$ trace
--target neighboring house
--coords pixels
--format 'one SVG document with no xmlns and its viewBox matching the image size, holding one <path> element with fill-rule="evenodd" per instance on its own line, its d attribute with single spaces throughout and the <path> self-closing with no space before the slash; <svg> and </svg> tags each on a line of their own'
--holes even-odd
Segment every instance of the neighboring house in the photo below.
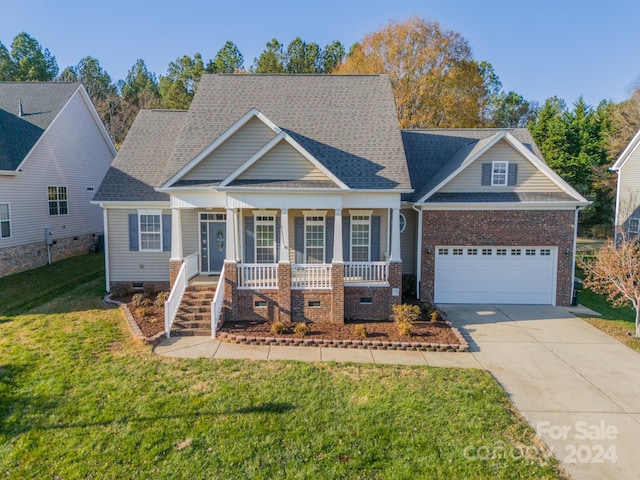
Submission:
<svg viewBox="0 0 640 480">
<path fill-rule="evenodd" d="M 621 233 L 627 238 L 637 237 L 640 233 L 640 130 L 632 139 L 610 170 L 617 173 L 617 186 L 615 216 L 615 237 L 616 243 Z"/>
<path fill-rule="evenodd" d="M 79 83 L 55 82 L 0 82 L 0 277 L 89 251 L 90 245 L 97 241 L 96 235 L 103 232 L 102 211 L 90 202 L 116 154 L 115 149 L 84 87 Z M 45 228 L 48 232 L 48 246 L 45 237 Z"/>
<path fill-rule="evenodd" d="M 149 284 L 173 286 L 167 317 L 172 321 L 190 277 L 205 274 L 217 284 L 213 316 L 216 320 L 224 299 L 224 318 L 334 321 L 389 318 L 391 305 L 401 302 L 404 275 L 405 290 L 418 290 L 422 301 L 476 303 L 533 303 L 565 305 L 570 304 L 577 210 L 589 203 L 547 167 L 526 130 L 400 130 L 388 76 L 204 75 L 189 111 L 141 110 L 93 202 L 104 207 L 107 254 L 107 290 L 118 284 L 139 287 Z M 177 321 L 184 333 L 202 333 L 186 328 L 189 306 L 183 306 Z"/>
</svg>

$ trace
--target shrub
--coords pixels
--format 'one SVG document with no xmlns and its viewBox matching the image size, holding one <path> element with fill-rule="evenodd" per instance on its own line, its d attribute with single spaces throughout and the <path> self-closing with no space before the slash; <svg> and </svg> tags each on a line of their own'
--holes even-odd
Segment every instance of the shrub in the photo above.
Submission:
<svg viewBox="0 0 640 480">
<path fill-rule="evenodd" d="M 165 291 L 162 291 L 157 294 L 154 304 L 158 307 L 163 307 L 167 300 L 169 296 L 169 292 Z"/>
<path fill-rule="evenodd" d="M 307 324 L 302 322 L 297 324 L 294 329 L 294 333 L 298 336 L 303 337 L 308 334 L 308 328 Z"/>
<path fill-rule="evenodd" d="M 421 308 L 417 305 L 402 304 L 398 305 L 393 305 L 391 318 L 398 323 L 407 323 L 412 324 L 419 318 L 421 314 Z"/>
<path fill-rule="evenodd" d="M 411 322 L 407 321 L 398 321 L 400 322 L 396 322 L 399 334 L 402 335 L 407 336 L 411 336 L 413 331 L 413 325 Z"/>
<path fill-rule="evenodd" d="M 149 310 L 145 307 L 140 307 L 136 309 L 135 312 L 138 317 L 145 317 L 150 314 Z"/>
<path fill-rule="evenodd" d="M 119 283 L 111 286 L 111 292 L 112 296 L 119 298 L 124 298 L 129 296 L 132 292 L 132 288 L 130 284 L 126 283 Z"/>
<path fill-rule="evenodd" d="M 355 334 L 360 338 L 364 339 L 367 338 L 368 334 L 366 327 L 364 324 L 357 324 L 354 329 Z"/>
<path fill-rule="evenodd" d="M 145 298 L 152 298 L 156 293 L 156 291 L 153 284 L 144 284 L 143 289 L 143 294 Z"/>
<path fill-rule="evenodd" d="M 271 326 L 270 331 L 271 334 L 281 334 L 286 333 L 287 329 L 286 325 L 283 322 L 279 321 L 274 321 Z"/>
<path fill-rule="evenodd" d="M 435 322 L 438 321 L 438 316 L 439 318 L 438 312 L 437 310 L 433 310 L 430 315 L 430 318 L 431 322 Z"/>
<path fill-rule="evenodd" d="M 144 300 L 145 300 L 143 294 L 139 293 L 137 293 L 133 295 L 131 302 L 134 307 L 139 307 L 143 306 Z"/>
</svg>

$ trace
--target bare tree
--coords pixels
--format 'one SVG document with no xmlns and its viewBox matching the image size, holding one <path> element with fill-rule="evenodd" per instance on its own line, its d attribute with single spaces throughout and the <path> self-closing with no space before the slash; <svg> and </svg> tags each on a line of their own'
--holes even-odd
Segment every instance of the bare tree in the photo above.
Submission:
<svg viewBox="0 0 640 480">
<path fill-rule="evenodd" d="M 636 313 L 635 320 L 635 336 L 640 338 L 640 244 L 637 238 L 629 238 L 622 232 L 618 232 L 618 243 L 610 241 L 596 253 L 594 257 L 590 259 L 578 258 L 578 266 L 584 270 L 586 277 L 584 281 L 584 286 L 597 293 L 606 294 L 615 308 L 631 303 Z"/>
</svg>

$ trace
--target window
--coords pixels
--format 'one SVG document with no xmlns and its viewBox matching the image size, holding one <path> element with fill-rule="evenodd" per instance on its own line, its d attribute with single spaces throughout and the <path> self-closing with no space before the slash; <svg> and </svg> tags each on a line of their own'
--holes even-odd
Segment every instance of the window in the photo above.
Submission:
<svg viewBox="0 0 640 480">
<path fill-rule="evenodd" d="M 536 250 L 534 249 L 526 249 L 525 253 L 527 257 L 528 256 L 535 256 L 536 254 Z"/>
<path fill-rule="evenodd" d="M 55 186 L 48 186 L 49 215 L 65 215 L 68 213 L 67 194 L 67 187 Z"/>
<path fill-rule="evenodd" d="M 453 251 L 453 255 L 463 255 L 463 249 L 461 248 L 454 248 Z"/>
<path fill-rule="evenodd" d="M 405 214 L 400 213 L 399 215 L 400 233 L 401 233 L 405 230 L 406 226 L 406 217 L 403 215 Z"/>
<path fill-rule="evenodd" d="M 351 215 L 351 259 L 355 262 L 370 262 L 370 245 L 371 223 L 371 215 Z"/>
<path fill-rule="evenodd" d="M 325 241 L 325 217 L 322 215 L 312 215 L 310 216 L 305 216 L 305 262 L 309 264 L 320 264 L 324 263 Z"/>
<path fill-rule="evenodd" d="M 632 233 L 636 234 L 639 233 L 640 227 L 640 219 L 636 218 L 630 218 L 628 222 L 628 233 Z"/>
<path fill-rule="evenodd" d="M 201 221 L 225 221 L 226 219 L 226 214 L 224 213 L 201 213 L 200 216 Z"/>
<path fill-rule="evenodd" d="M 492 255 L 492 249 L 482 249 L 482 255 Z"/>
<path fill-rule="evenodd" d="M 502 161 L 492 161 L 492 167 L 491 186 L 507 186 L 508 166 L 508 162 Z"/>
<path fill-rule="evenodd" d="M 500 256 L 504 256 L 507 255 L 507 249 L 502 249 L 498 248 L 500 249 L 496 249 L 496 255 Z"/>
<path fill-rule="evenodd" d="M 543 256 L 550 256 L 551 254 L 551 250 L 549 249 L 541 249 L 540 251 L 540 255 Z"/>
<path fill-rule="evenodd" d="M 8 238 L 11 236 L 10 217 L 10 211 L 8 203 L 0 203 L 0 238 Z"/>
<path fill-rule="evenodd" d="M 275 247 L 276 249 L 275 232 L 275 216 L 271 215 L 255 215 L 255 245 L 256 250 L 255 255 L 256 263 L 275 263 L 276 256 Z"/>
<path fill-rule="evenodd" d="M 438 249 L 438 255 L 448 255 L 449 251 L 447 248 L 442 248 Z"/>
<path fill-rule="evenodd" d="M 160 211 L 144 211 L 142 210 L 138 212 L 139 226 L 139 239 L 140 251 L 162 251 L 162 216 Z"/>
<path fill-rule="evenodd" d="M 521 254 L 521 249 L 511 249 L 511 255 L 518 256 L 522 255 Z"/>
<path fill-rule="evenodd" d="M 467 254 L 470 255 L 476 255 L 478 254 L 478 250 L 474 248 L 471 248 L 467 250 Z"/>
</svg>

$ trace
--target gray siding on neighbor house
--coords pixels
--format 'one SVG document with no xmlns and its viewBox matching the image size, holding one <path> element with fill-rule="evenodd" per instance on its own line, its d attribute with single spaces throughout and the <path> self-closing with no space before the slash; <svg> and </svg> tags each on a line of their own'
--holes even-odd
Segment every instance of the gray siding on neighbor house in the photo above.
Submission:
<svg viewBox="0 0 640 480">
<path fill-rule="evenodd" d="M 409 209 L 402 209 L 401 212 L 405 217 L 406 221 L 406 226 L 400 237 L 401 251 L 401 255 L 403 264 L 402 273 L 415 275 L 417 270 L 415 265 L 416 259 L 417 225 L 417 212 L 411 208 Z"/>
<path fill-rule="evenodd" d="M 131 251 L 129 245 L 129 214 L 137 214 L 137 209 L 108 209 L 108 246 L 110 281 L 134 282 L 157 281 L 169 281 L 169 269 L 170 251 L 159 252 Z M 163 214 L 171 214 L 171 209 L 162 209 Z"/>
<path fill-rule="evenodd" d="M 618 225 L 624 226 L 625 230 L 629 218 L 640 218 L 640 148 L 636 148 L 629 156 L 619 172 L 618 192 L 617 219 Z"/>
<path fill-rule="evenodd" d="M 44 241 L 44 228 L 52 228 L 54 239 L 103 232 L 102 209 L 90 203 L 113 159 L 113 153 L 90 112 L 89 107 L 78 90 L 43 135 L 22 166 L 22 173 L 15 176 L 0 176 L 0 203 L 9 203 L 11 218 L 11 238 L 0 238 L 0 248 Z M 68 215 L 49 216 L 48 186 L 67 186 Z M 88 191 L 87 187 L 93 187 L 95 191 Z"/>
<path fill-rule="evenodd" d="M 439 190 L 442 193 L 511 192 L 563 192 L 560 188 L 530 162 L 526 159 L 505 141 L 501 140 Z M 517 182 L 515 186 L 498 187 L 489 185 L 482 185 L 482 163 L 492 163 L 492 161 L 506 161 L 517 164 Z"/>
<path fill-rule="evenodd" d="M 238 177 L 239 180 L 263 180 L 267 179 L 282 180 L 328 180 L 327 176 L 289 144 L 283 140 Z"/>
<path fill-rule="evenodd" d="M 275 137 L 275 133 L 258 118 L 254 118 L 250 120 L 189 172 L 180 179 L 183 180 L 221 180 L 225 178 L 262 148 L 266 144 Z"/>
</svg>

